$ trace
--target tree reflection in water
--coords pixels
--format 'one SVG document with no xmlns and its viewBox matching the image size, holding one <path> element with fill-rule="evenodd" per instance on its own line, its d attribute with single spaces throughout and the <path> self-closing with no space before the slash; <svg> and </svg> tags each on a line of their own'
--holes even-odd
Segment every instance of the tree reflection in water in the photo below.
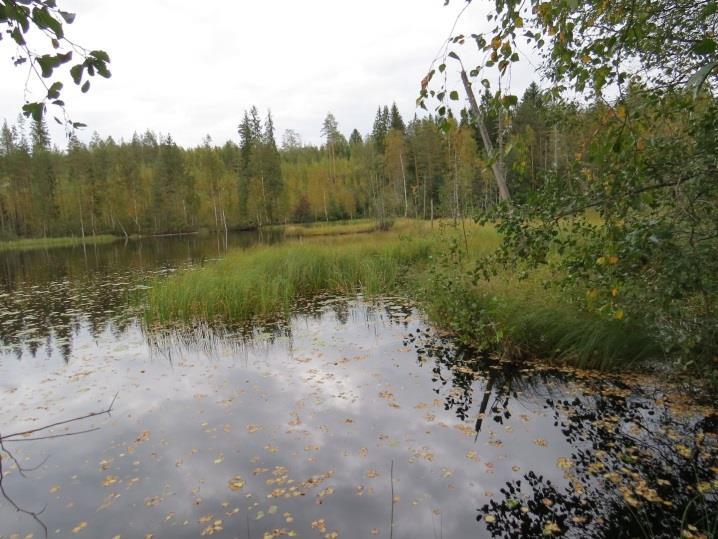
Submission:
<svg viewBox="0 0 718 539">
<path fill-rule="evenodd" d="M 483 522 L 492 536 L 509 538 L 554 536 L 610 538 L 633 537 L 716 537 L 718 529 L 718 418 L 712 408 L 687 407 L 680 395 L 666 389 L 638 383 L 637 378 L 608 376 L 582 371 L 535 365 L 528 367 L 495 360 L 455 345 L 450 340 L 432 333 L 420 331 L 406 339 L 416 347 L 421 362 L 433 362 L 433 379 L 437 395 L 450 386 L 444 398 L 445 409 L 452 410 L 463 421 L 472 416 L 474 393 L 478 390 L 481 397 L 476 414 L 476 438 L 480 436 L 485 420 L 503 424 L 511 419 L 512 411 L 524 400 L 543 404 L 543 408 L 552 415 L 556 429 L 572 447 L 572 453 L 558 459 L 557 466 L 565 472 L 561 484 L 545 477 L 545 470 L 531 470 L 519 480 L 507 482 L 496 497 L 479 509 L 478 520 Z M 574 395 L 557 395 L 554 387 L 576 387 Z"/>
</svg>

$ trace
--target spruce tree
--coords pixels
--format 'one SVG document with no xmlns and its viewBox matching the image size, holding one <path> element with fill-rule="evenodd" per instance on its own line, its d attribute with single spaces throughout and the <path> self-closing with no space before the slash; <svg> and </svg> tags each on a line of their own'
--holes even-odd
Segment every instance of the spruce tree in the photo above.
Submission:
<svg viewBox="0 0 718 539">
<path fill-rule="evenodd" d="M 406 133 L 406 126 L 402 117 L 395 102 L 392 105 L 390 113 L 390 128 L 399 131 L 404 134 Z"/>
<path fill-rule="evenodd" d="M 354 129 L 351 134 L 350 136 L 349 143 L 351 147 L 355 147 L 354 146 L 363 144 L 363 139 L 361 135 L 357 129 Z"/>
<path fill-rule="evenodd" d="M 51 140 L 47 125 L 44 119 L 33 120 L 31 126 L 31 133 L 32 149 L 33 153 L 40 151 L 46 151 L 50 149 Z"/>
<path fill-rule="evenodd" d="M 388 110 L 385 106 L 386 116 L 380 107 L 377 111 L 372 131 L 372 136 L 376 149 L 379 154 L 383 154 L 385 147 L 385 141 L 388 130 Z"/>
</svg>

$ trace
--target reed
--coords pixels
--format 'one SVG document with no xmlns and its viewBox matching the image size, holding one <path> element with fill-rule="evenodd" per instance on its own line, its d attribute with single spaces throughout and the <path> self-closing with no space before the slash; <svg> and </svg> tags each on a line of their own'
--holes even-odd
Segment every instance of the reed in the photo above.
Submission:
<svg viewBox="0 0 718 539">
<path fill-rule="evenodd" d="M 259 247 L 233 253 L 224 259 L 206 267 L 182 272 L 167 279 L 156 279 L 148 292 L 145 313 L 148 322 L 215 320 L 238 322 L 290 312 L 297 301 L 323 293 L 376 295 L 398 290 L 409 272 L 428 260 L 432 249 L 432 240 L 413 237 L 400 237 L 394 234 L 381 233 L 350 242 L 343 241 L 339 238 L 293 241 L 277 246 Z"/>
</svg>

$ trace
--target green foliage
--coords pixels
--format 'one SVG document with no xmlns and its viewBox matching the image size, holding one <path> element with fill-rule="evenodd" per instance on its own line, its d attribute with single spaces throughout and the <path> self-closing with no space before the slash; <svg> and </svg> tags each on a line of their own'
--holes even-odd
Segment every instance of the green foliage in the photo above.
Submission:
<svg viewBox="0 0 718 539">
<path fill-rule="evenodd" d="M 110 59 L 107 53 L 101 50 L 87 50 L 68 40 L 65 35 L 65 26 L 74 23 L 75 14 L 60 10 L 55 0 L 0 0 L 0 41 L 6 35 L 15 43 L 18 52 L 11 59 L 16 66 L 29 63 L 46 90 L 46 95 L 40 101 L 28 102 L 22 108 L 24 115 L 39 123 L 43 118 L 48 105 L 53 105 L 65 112 L 65 104 L 61 97 L 63 85 L 60 81 L 45 81 L 56 76 L 56 71 L 69 63 L 71 66 L 69 70 L 75 84 L 81 87 L 83 94 L 89 90 L 91 78 L 97 75 L 104 78 L 111 76 L 108 66 Z M 41 35 L 52 48 L 52 53 L 39 54 L 35 48 L 30 48 L 28 44 L 32 34 Z M 72 128 L 84 127 L 83 123 L 64 120 Z M 54 117 L 58 123 L 64 123 L 60 118 Z M 80 56 L 79 62 L 75 56 Z"/>
<path fill-rule="evenodd" d="M 646 328 L 662 357 L 713 376 L 718 373 L 717 317 L 718 193 L 715 180 L 718 158 L 717 103 L 713 94 L 718 80 L 718 52 L 714 31 L 718 18 L 715 1 L 647 1 L 585 2 L 497 0 L 488 18 L 493 27 L 487 33 L 455 36 L 448 43 L 440 72 L 445 72 L 449 58 L 459 62 L 461 73 L 467 73 L 457 49 L 468 42 L 486 54 L 484 62 L 469 71 L 472 78 L 481 77 L 487 89 L 492 70 L 501 79 L 513 63 L 520 61 L 524 39 L 544 58 L 544 77 L 553 87 L 543 94 L 531 87 L 520 101 L 506 92 L 494 92 L 489 103 L 501 108 L 499 127 L 492 137 L 512 151 L 500 151 L 498 159 L 506 159 L 514 201 L 482 212 L 481 223 L 493 222 L 504 239 L 498 252 L 484 256 L 472 271 L 473 283 L 492 282 L 509 271 L 530 280 L 547 271 L 553 276 L 553 290 L 591 315 L 601 317 L 619 333 L 633 327 Z M 446 100 L 451 88 L 430 89 L 433 69 L 422 82 L 421 105 L 430 97 L 436 98 L 441 122 L 450 122 Z M 592 100 L 591 105 L 575 105 L 560 98 L 568 89 Z M 463 88 L 471 98 L 472 90 L 467 79 Z"/>
</svg>

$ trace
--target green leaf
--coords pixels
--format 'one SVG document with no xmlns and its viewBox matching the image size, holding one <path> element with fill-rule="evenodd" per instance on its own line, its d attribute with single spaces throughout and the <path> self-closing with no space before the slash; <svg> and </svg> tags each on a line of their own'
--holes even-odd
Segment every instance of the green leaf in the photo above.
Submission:
<svg viewBox="0 0 718 539">
<path fill-rule="evenodd" d="M 460 60 L 460 57 L 453 51 L 448 54 L 449 57 L 458 60 Z"/>
<path fill-rule="evenodd" d="M 718 49 L 718 45 L 714 39 L 708 38 L 704 38 L 693 45 L 692 50 L 694 53 L 702 55 L 706 55 L 714 53 Z"/>
<path fill-rule="evenodd" d="M 42 118 L 44 111 L 44 103 L 35 102 L 33 103 L 27 103 L 22 107 L 23 113 L 27 118 L 32 117 L 35 121 L 40 122 Z"/>
<path fill-rule="evenodd" d="M 42 55 L 44 56 L 37 57 L 36 60 L 41 69 L 41 76 L 44 78 L 48 78 L 52 75 L 53 71 L 56 66 L 56 62 L 55 58 L 48 55 Z"/>
<path fill-rule="evenodd" d="M 90 90 L 90 81 L 88 80 L 82 85 L 81 90 L 84 94 L 85 93 Z"/>
<path fill-rule="evenodd" d="M 70 73 L 73 80 L 78 86 L 81 83 L 84 69 L 84 65 L 80 64 L 77 64 L 70 69 Z"/>
<path fill-rule="evenodd" d="M 62 24 L 56 19 L 53 16 L 46 7 L 39 9 L 34 7 L 32 14 L 32 19 L 39 28 L 52 30 L 59 39 L 63 38 L 64 34 Z"/>
<path fill-rule="evenodd" d="M 19 27 L 15 27 L 11 32 L 11 36 L 14 40 L 19 46 L 23 46 L 27 43 L 26 42 L 22 33 Z"/>
<path fill-rule="evenodd" d="M 47 98 L 50 99 L 57 99 L 60 97 L 60 93 L 64 85 L 60 82 L 56 82 L 52 84 L 48 90 L 47 94 Z"/>
<path fill-rule="evenodd" d="M 110 58 L 108 54 L 104 51 L 100 50 L 94 50 L 89 53 L 89 56 L 91 56 L 102 62 L 110 63 Z"/>
<path fill-rule="evenodd" d="M 459 100 L 459 96 L 458 91 L 455 90 L 450 92 L 450 99 L 454 101 L 458 101 Z"/>
</svg>

